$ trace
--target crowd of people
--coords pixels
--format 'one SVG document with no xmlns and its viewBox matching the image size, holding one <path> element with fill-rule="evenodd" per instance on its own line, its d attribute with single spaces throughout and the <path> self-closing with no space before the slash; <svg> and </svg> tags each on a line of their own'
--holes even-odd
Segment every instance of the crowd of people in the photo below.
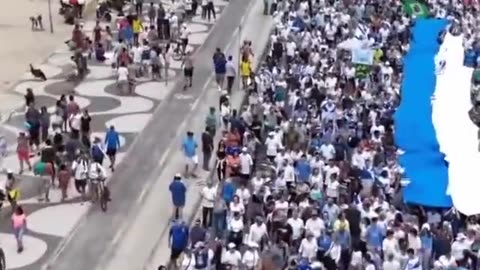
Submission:
<svg viewBox="0 0 480 270">
<path fill-rule="evenodd" d="M 226 66 L 231 59 L 218 50 L 213 60 L 217 82 L 222 93 L 218 110 L 212 107 L 206 121 L 207 130 L 202 135 L 202 152 L 209 160 L 216 150 L 216 175 L 220 183 L 209 183 L 202 190 L 202 217 L 190 228 L 181 220 L 175 222 L 171 230 L 172 263 L 183 256 L 179 263 L 183 269 L 381 269 L 389 270 L 454 269 L 478 269 L 480 229 L 477 216 L 466 217 L 453 209 L 438 209 L 425 206 L 405 204 L 402 199 L 402 188 L 409 183 L 398 159 L 401 154 L 394 141 L 395 130 L 393 116 L 400 99 L 403 59 L 408 51 L 412 25 L 423 16 L 448 19 L 457 23 L 465 34 L 465 44 L 468 64 L 475 67 L 478 60 L 477 25 L 478 7 L 469 1 L 394 1 L 390 2 L 372 1 L 285 0 L 281 1 L 265 1 L 266 14 L 277 14 L 268 55 L 255 73 L 248 54 L 239 59 L 242 87 L 247 96 L 245 105 L 239 111 L 231 109 L 228 100 L 231 87 L 223 84 Z M 358 63 L 351 49 L 338 46 L 352 40 L 373 51 L 372 63 Z M 215 148 L 208 133 L 222 131 L 223 137 Z M 181 176 L 177 175 L 175 181 L 181 182 Z"/>
</svg>

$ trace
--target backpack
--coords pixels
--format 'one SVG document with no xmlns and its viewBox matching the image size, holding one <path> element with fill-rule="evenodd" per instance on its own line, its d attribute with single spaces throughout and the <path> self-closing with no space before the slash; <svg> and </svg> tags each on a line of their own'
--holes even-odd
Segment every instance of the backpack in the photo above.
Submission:
<svg viewBox="0 0 480 270">
<path fill-rule="evenodd" d="M 105 156 L 104 155 L 102 151 L 99 147 L 98 145 L 94 145 L 92 148 L 92 157 L 95 159 L 101 159 Z"/>
</svg>

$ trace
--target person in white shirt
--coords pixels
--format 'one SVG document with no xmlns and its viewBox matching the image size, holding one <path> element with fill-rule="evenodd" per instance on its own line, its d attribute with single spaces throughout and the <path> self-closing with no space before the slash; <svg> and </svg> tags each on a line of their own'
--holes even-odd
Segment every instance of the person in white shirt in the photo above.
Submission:
<svg viewBox="0 0 480 270">
<path fill-rule="evenodd" d="M 89 167 L 89 169 L 88 176 L 89 174 L 90 183 L 89 192 L 93 202 L 94 202 L 99 198 L 96 196 L 100 196 L 99 192 L 98 194 L 99 184 L 101 189 L 105 188 L 104 187 L 104 181 L 106 180 L 107 176 L 106 170 L 103 167 L 100 163 L 96 162 L 92 162 Z"/>
<path fill-rule="evenodd" d="M 125 64 L 126 63 L 121 63 L 117 70 L 117 76 L 118 74 L 117 81 L 117 86 L 120 92 L 125 93 L 128 87 L 128 80 L 129 74 L 128 69 Z"/>
<path fill-rule="evenodd" d="M 228 233 L 228 238 L 229 240 L 237 245 L 241 245 L 243 241 L 244 233 L 243 231 L 245 227 L 243 220 L 243 216 L 238 212 L 234 212 L 232 217 L 228 219 L 227 218 L 228 222 L 227 227 L 229 232 Z"/>
<path fill-rule="evenodd" d="M 328 143 L 322 144 L 319 150 L 321 155 L 326 159 L 324 160 L 330 160 L 334 159 L 335 155 L 335 149 L 333 145 L 329 142 Z"/>
<path fill-rule="evenodd" d="M 253 160 L 246 147 L 243 147 L 241 152 L 239 156 L 240 162 L 240 170 L 241 176 L 245 182 L 249 180 L 250 179 L 253 165 Z"/>
<path fill-rule="evenodd" d="M 457 234 L 456 240 L 452 243 L 451 248 L 451 252 L 453 257 L 458 261 L 462 260 L 464 257 L 464 250 L 468 250 L 470 247 L 467 241 L 466 240 L 467 238 L 464 233 L 461 232 Z"/>
<path fill-rule="evenodd" d="M 242 263 L 246 268 L 246 270 L 255 270 L 258 265 L 260 261 L 260 256 L 257 250 L 259 246 L 258 245 L 257 243 L 253 242 L 249 242 L 247 245 L 247 249 L 244 253 L 242 257 Z"/>
<path fill-rule="evenodd" d="M 394 236 L 394 232 L 390 230 L 387 230 L 386 234 L 386 238 L 383 240 L 382 247 L 384 254 L 391 254 L 395 256 L 400 250 L 399 251 L 399 246 L 398 241 Z"/>
<path fill-rule="evenodd" d="M 318 214 L 315 210 L 312 214 L 311 218 L 308 219 L 305 224 L 305 230 L 311 232 L 315 238 L 316 238 L 320 237 L 325 230 L 325 224 L 323 220 L 318 217 Z"/>
<path fill-rule="evenodd" d="M 75 160 L 72 164 L 72 168 L 71 168 L 74 176 L 75 182 L 75 189 L 76 187 L 78 194 L 79 192 L 82 196 L 82 200 L 85 200 L 85 194 L 88 176 L 89 168 L 89 161 L 88 159 L 85 155 L 81 155 L 80 157 Z"/>
<path fill-rule="evenodd" d="M 237 189 L 236 193 L 236 197 L 237 195 L 245 208 L 246 208 L 250 200 L 251 195 L 250 190 L 245 186 L 247 185 L 242 185 Z"/>
<path fill-rule="evenodd" d="M 317 253 L 318 247 L 316 239 L 314 236 L 315 235 L 311 232 L 307 231 L 307 234 L 305 238 L 301 241 L 299 249 L 299 253 L 302 258 L 306 258 L 311 262 L 315 260 Z"/>
<path fill-rule="evenodd" d="M 338 175 L 340 174 L 340 170 L 335 164 L 333 160 L 332 160 L 325 166 L 324 170 L 325 174 L 325 184 L 328 186 L 330 184 L 331 180 L 331 176 L 332 174 L 336 174 Z"/>
<path fill-rule="evenodd" d="M 402 269 L 399 261 L 395 260 L 395 255 L 394 255 L 391 253 L 386 253 L 387 255 L 385 256 L 388 258 L 384 261 L 383 266 L 383 270 L 400 270 Z"/>
<path fill-rule="evenodd" d="M 213 211 L 214 205 L 216 198 L 217 191 L 217 187 L 213 185 L 210 181 L 208 181 L 206 186 L 202 189 L 201 194 L 203 200 L 202 201 L 202 222 L 204 227 L 208 227 L 212 225 Z"/>
<path fill-rule="evenodd" d="M 242 260 L 242 256 L 240 252 L 234 248 L 237 247 L 235 246 L 237 245 L 231 242 L 227 245 L 227 249 L 222 252 L 221 259 L 221 263 L 225 265 L 229 265 L 238 269 Z"/>
<path fill-rule="evenodd" d="M 303 219 L 300 218 L 299 215 L 298 211 L 293 211 L 292 216 L 287 221 L 287 222 L 290 226 L 292 229 L 292 237 L 294 248 L 298 247 L 300 243 L 301 239 L 301 237 L 305 229 L 305 225 Z"/>
<path fill-rule="evenodd" d="M 266 148 L 267 148 L 266 153 L 267 157 L 272 161 L 270 162 L 274 162 L 276 155 L 277 157 L 277 152 L 281 145 L 276 138 L 274 138 L 275 133 L 274 132 L 270 132 L 265 142 Z"/>
<path fill-rule="evenodd" d="M 415 251 L 413 249 L 409 248 L 407 251 L 408 258 L 407 263 L 404 269 L 407 270 L 423 270 L 422 267 L 419 257 L 415 255 Z"/>
<path fill-rule="evenodd" d="M 268 238 L 268 233 L 266 225 L 263 221 L 262 217 L 258 216 L 255 219 L 255 223 L 254 223 L 250 226 L 249 233 L 247 238 L 248 240 L 247 241 L 255 243 L 260 246 L 262 246 L 264 240 L 265 242 Z"/>
</svg>

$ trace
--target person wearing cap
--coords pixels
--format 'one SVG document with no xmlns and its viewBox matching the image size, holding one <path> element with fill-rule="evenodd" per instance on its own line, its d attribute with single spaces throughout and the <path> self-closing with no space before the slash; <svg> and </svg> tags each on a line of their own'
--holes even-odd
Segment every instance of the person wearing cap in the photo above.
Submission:
<svg viewBox="0 0 480 270">
<path fill-rule="evenodd" d="M 260 261 L 260 256 L 257 250 L 259 246 L 256 242 L 248 242 L 247 245 L 247 249 L 244 253 L 242 257 L 242 264 L 245 266 L 246 270 L 255 270 L 258 265 Z"/>
<path fill-rule="evenodd" d="M 198 145 L 194 137 L 194 133 L 188 130 L 186 138 L 183 141 L 182 145 L 182 149 L 185 157 L 185 176 L 187 177 L 191 175 L 191 176 L 196 177 L 195 172 L 198 166 L 198 158 L 197 151 Z"/>
<path fill-rule="evenodd" d="M 176 268 L 178 262 L 177 261 L 180 257 L 180 255 L 184 252 L 188 245 L 189 237 L 189 229 L 187 225 L 181 220 L 176 220 L 173 224 L 170 229 L 169 236 L 169 246 L 171 250 L 170 259 L 168 269 L 172 269 L 172 266 Z"/>
<path fill-rule="evenodd" d="M 202 148 L 203 159 L 203 163 L 202 166 L 205 171 L 209 171 L 209 164 L 212 154 L 214 150 L 214 139 L 210 130 L 210 127 L 207 126 L 201 136 Z"/>
<path fill-rule="evenodd" d="M 423 269 L 429 269 L 429 268 L 431 264 L 433 249 L 433 237 L 430 229 L 430 225 L 428 223 L 424 223 L 421 228 L 420 234 L 421 244 L 421 251 L 420 255 Z"/>
<path fill-rule="evenodd" d="M 310 261 L 312 261 L 316 258 L 318 249 L 317 241 L 316 240 L 313 233 L 311 231 L 307 231 L 305 239 L 304 237 L 301 242 L 298 250 L 299 254 L 302 258 L 306 258 Z"/>
<path fill-rule="evenodd" d="M 224 266 L 228 265 L 235 268 L 236 270 L 240 266 L 242 258 L 242 256 L 240 252 L 236 249 L 236 245 L 232 242 L 231 242 L 227 244 L 227 249 L 222 252 L 221 260 L 221 264 Z"/>
<path fill-rule="evenodd" d="M 170 183 L 169 188 L 171 195 L 172 203 L 174 207 L 173 208 L 173 213 L 172 215 L 174 219 L 181 218 L 182 218 L 183 214 L 183 209 L 185 205 L 186 199 L 186 193 L 187 189 L 185 185 L 182 180 L 181 175 L 177 173 L 174 177 L 172 182 Z"/>
<path fill-rule="evenodd" d="M 197 242 L 194 247 L 193 254 L 194 261 L 194 265 L 193 265 L 195 270 L 206 270 L 210 264 L 210 263 L 213 258 L 213 252 L 211 252 L 211 250 L 206 247 L 204 242 Z"/>
<path fill-rule="evenodd" d="M 271 162 L 274 162 L 278 152 L 278 149 L 282 147 L 281 143 L 274 137 L 275 133 L 272 131 L 268 133 L 268 136 L 266 140 L 265 139 L 266 150 L 266 154 L 268 158 Z"/>
<path fill-rule="evenodd" d="M 464 251 L 470 249 L 470 244 L 468 243 L 466 235 L 462 232 L 459 232 L 456 237 L 454 242 L 451 245 L 451 252 L 453 257 L 454 257 L 457 262 L 458 265 L 460 261 L 464 259 Z"/>
<path fill-rule="evenodd" d="M 243 147 L 241 152 L 239 156 L 240 160 L 240 177 L 242 178 L 243 182 L 243 183 L 247 183 L 250 180 L 251 174 L 253 170 L 253 159 L 248 150 L 246 147 Z"/>
<path fill-rule="evenodd" d="M 211 181 L 207 181 L 207 185 L 203 188 L 201 192 L 202 200 L 202 222 L 204 227 L 206 228 L 211 226 L 212 224 L 214 206 L 217 196 L 217 186 L 214 186 L 212 182 Z"/>
</svg>

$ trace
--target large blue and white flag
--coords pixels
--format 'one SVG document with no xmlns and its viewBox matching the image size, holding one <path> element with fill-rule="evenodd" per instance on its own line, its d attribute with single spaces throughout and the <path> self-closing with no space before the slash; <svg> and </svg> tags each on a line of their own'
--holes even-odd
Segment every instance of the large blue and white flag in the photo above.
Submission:
<svg viewBox="0 0 480 270">
<path fill-rule="evenodd" d="M 454 36 L 447 31 L 442 44 L 438 43 L 438 37 L 448 26 L 447 20 L 426 19 L 417 21 L 413 30 L 413 40 L 408 54 L 405 59 L 404 74 L 401 103 L 395 115 L 397 145 L 405 152 L 399 158 L 411 183 L 405 188 L 404 198 L 407 202 L 436 207 L 454 207 L 466 215 L 480 214 L 480 180 L 476 179 L 480 162 L 480 154 L 478 150 L 478 128 L 470 119 L 468 113 L 472 106 L 470 96 L 472 69 L 463 65 L 464 60 L 463 35 Z"/>
</svg>

